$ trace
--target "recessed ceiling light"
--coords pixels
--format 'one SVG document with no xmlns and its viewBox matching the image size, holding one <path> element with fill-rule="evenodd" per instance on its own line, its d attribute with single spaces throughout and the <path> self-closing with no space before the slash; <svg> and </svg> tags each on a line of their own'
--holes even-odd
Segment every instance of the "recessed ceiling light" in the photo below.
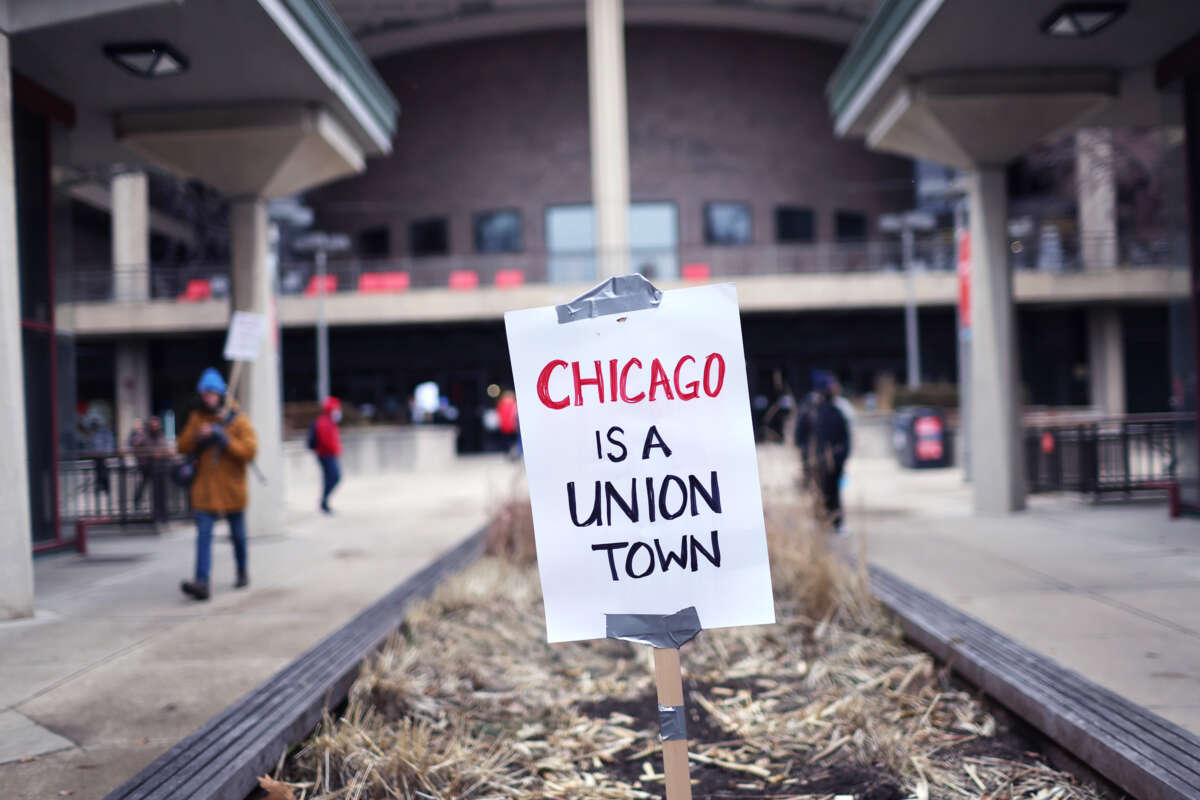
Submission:
<svg viewBox="0 0 1200 800">
<path fill-rule="evenodd" d="M 1101 2 L 1099 3 L 1068 3 L 1061 6 L 1042 21 L 1041 30 L 1050 36 L 1079 38 L 1089 36 L 1098 32 L 1113 22 L 1127 10 L 1127 4 L 1123 2 Z"/>
<path fill-rule="evenodd" d="M 156 78 L 173 76 L 184 72 L 188 67 L 188 61 L 179 51 L 165 42 L 155 41 L 106 45 L 103 49 L 106 56 L 127 71 L 144 78 Z"/>
</svg>

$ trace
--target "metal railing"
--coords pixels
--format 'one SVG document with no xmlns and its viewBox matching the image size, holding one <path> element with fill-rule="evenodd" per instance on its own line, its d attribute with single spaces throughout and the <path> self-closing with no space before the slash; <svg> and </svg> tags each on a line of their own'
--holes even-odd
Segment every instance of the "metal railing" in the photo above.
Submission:
<svg viewBox="0 0 1200 800">
<path fill-rule="evenodd" d="M 163 300 L 167 299 L 186 302 L 228 298 L 231 286 L 229 265 L 225 264 L 202 264 L 189 266 L 109 266 L 77 267 L 69 272 L 68 285 L 59 292 L 59 299 L 84 302 Z"/>
<path fill-rule="evenodd" d="M 1060 233 L 1055 226 L 1045 225 L 1038 230 L 1027 235 L 1009 238 L 1009 262 L 1012 269 L 1052 272 L 1075 272 L 1089 270 L 1104 270 L 1128 267 L 1161 266 L 1185 263 L 1187 256 L 1180 256 L 1181 250 L 1166 237 L 1143 237 Z"/>
<path fill-rule="evenodd" d="M 1177 440 L 1182 427 L 1194 422 L 1186 415 L 1169 414 L 1165 415 L 1137 415 L 1123 418 L 1071 424 L 1032 425 L 1025 428 L 1024 435 L 1027 486 L 1030 492 L 1073 491 L 1099 498 L 1117 493 L 1128 497 L 1147 490 L 1168 491 L 1178 478 Z"/>
<path fill-rule="evenodd" d="M 535 251 L 376 259 L 332 258 L 327 263 L 325 288 L 331 293 L 390 291 L 423 288 L 500 288 L 529 284 L 595 281 L 598 261 L 608 256 L 588 250 L 559 252 Z M 723 246 L 698 245 L 658 248 L 634 248 L 628 255 L 629 268 L 654 280 L 689 279 L 699 280 L 768 275 L 821 274 L 900 271 L 903 267 L 899 240 L 881 239 L 854 243 L 832 243 Z M 87 302 L 166 300 L 186 302 L 228 298 L 231 288 L 228 265 L 207 264 L 189 266 L 76 268 L 62 297 Z M 1167 241 L 1118 240 L 1114 237 L 1036 236 L 1009 239 L 1009 259 L 1013 269 L 1059 272 L 1173 264 L 1172 249 Z M 956 269 L 957 251 L 952 233 L 943 231 L 917 239 L 914 251 L 914 268 L 927 272 L 947 272 Z M 311 295 L 317 292 L 316 269 L 313 262 L 287 257 L 278 264 L 279 291 L 284 295 Z"/>
<path fill-rule="evenodd" d="M 652 280 L 697 279 L 766 275 L 837 273 L 900 270 L 901 262 L 899 242 L 874 241 L 857 244 L 829 244 L 749 246 L 695 246 L 672 248 L 633 248 L 626 259 L 630 270 L 640 272 Z M 466 275 L 468 280 L 456 288 L 500 287 L 529 283 L 589 282 L 596 280 L 598 263 L 606 258 L 606 254 L 591 251 L 539 252 L 366 260 L 353 258 L 330 260 L 326 268 L 326 290 L 333 292 L 358 292 L 364 275 L 405 274 L 408 288 L 456 287 L 457 278 Z M 281 294 L 315 294 L 315 265 L 300 261 L 286 261 L 279 266 Z M 953 269 L 953 251 L 939 243 L 925 243 L 918 248 L 917 263 L 921 269 Z"/>
<path fill-rule="evenodd" d="M 171 520 L 185 518 L 190 514 L 189 491 L 171 479 L 171 470 L 183 457 L 170 454 L 122 452 L 81 452 L 62 457 L 59 462 L 60 516 L 64 523 L 85 521 L 125 525 L 140 523 L 161 524 Z"/>
</svg>

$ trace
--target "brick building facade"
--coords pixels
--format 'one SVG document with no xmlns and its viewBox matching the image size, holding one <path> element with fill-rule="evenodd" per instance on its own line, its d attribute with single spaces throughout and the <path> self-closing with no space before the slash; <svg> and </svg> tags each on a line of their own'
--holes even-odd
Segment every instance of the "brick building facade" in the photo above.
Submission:
<svg viewBox="0 0 1200 800">
<path fill-rule="evenodd" d="M 822 90 L 842 51 L 839 46 L 810 40 L 756 33 L 641 26 L 629 28 L 626 40 L 632 201 L 668 201 L 676 205 L 681 249 L 704 245 L 703 206 L 716 200 L 750 205 L 754 246 L 774 243 L 776 206 L 812 209 L 816 242 L 833 242 L 835 211 L 864 213 L 871 233 L 878 214 L 911 206 L 913 165 L 908 160 L 869 153 L 861 144 L 834 138 Z M 582 30 L 562 30 L 455 43 L 396 54 L 376 64 L 404 110 L 391 157 L 374 162 L 366 173 L 317 190 L 307 198 L 317 211 L 319 227 L 356 234 L 383 226 L 388 232 L 390 257 L 410 255 L 409 223 L 432 218 L 447 219 L 450 255 L 473 253 L 472 220 L 479 211 L 514 208 L 520 210 L 524 253 L 544 252 L 546 208 L 590 202 L 586 38 Z M 532 259 L 530 279 L 540 278 Z"/>
</svg>

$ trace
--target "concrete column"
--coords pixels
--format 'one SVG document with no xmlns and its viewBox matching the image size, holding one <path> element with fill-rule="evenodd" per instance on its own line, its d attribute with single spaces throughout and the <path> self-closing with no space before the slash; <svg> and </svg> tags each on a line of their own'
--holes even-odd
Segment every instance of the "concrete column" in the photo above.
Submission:
<svg viewBox="0 0 1200 800">
<path fill-rule="evenodd" d="M 0 525 L 0 620 L 30 616 L 33 612 L 33 581 L 28 474 L 26 459 L 26 429 L 24 399 L 24 377 L 20 320 L 18 261 L 16 238 L 16 204 L 8 37 L 0 31 L 0 438 L 5 444 L 0 449 L 0 506 L 4 511 L 4 524 Z"/>
<path fill-rule="evenodd" d="M 972 475 L 975 497 L 975 510 L 980 513 L 1004 513 L 1022 509 L 1025 503 L 1024 469 L 1020 433 L 1020 381 L 1017 366 L 1017 344 L 1011 272 L 1008 261 L 1006 184 L 1004 168 L 983 166 L 968 175 L 968 191 L 971 246 L 971 427 Z"/>
<path fill-rule="evenodd" d="M 590 132 L 592 193 L 596 224 L 597 277 L 601 279 L 629 272 L 628 214 L 629 210 L 629 164 L 623 10 L 622 0 L 587 0 Z"/>
<path fill-rule="evenodd" d="M 117 442 L 118 449 L 126 445 L 134 418 L 145 420 L 151 415 L 150 403 L 151 395 L 148 343 L 144 340 L 118 341 L 115 356 L 115 407 Z"/>
<path fill-rule="evenodd" d="M 1122 322 L 1119 308 L 1099 306 L 1088 310 L 1088 340 L 1090 396 L 1091 405 L 1107 416 L 1120 416 L 1125 414 L 1126 407 L 1125 378 L 1125 361 Z"/>
<path fill-rule="evenodd" d="M 284 495 L 283 491 L 282 426 L 279 352 L 275 321 L 275 279 L 270 250 L 266 200 L 259 198 L 242 198 L 231 201 L 230 214 L 232 241 L 232 276 L 234 309 L 267 314 L 268 328 L 258 360 L 246 365 L 238 395 L 241 407 L 254 426 L 258 441 L 257 465 L 267 482 L 253 475 L 249 477 L 250 500 L 247 520 L 249 533 L 253 536 L 274 534 L 282 531 Z"/>
<path fill-rule="evenodd" d="M 141 172 L 127 172 L 114 176 L 111 182 L 112 202 L 111 225 L 112 257 L 114 272 L 114 293 L 117 300 L 145 300 L 150 298 L 149 241 L 149 213 L 147 175 Z"/>
<path fill-rule="evenodd" d="M 1118 249 L 1116 203 L 1117 198 L 1112 129 L 1104 128 L 1082 129 L 1076 133 L 1076 177 L 1078 220 L 1080 236 L 1080 252 L 1086 269 L 1110 269 L 1118 266 Z"/>
</svg>

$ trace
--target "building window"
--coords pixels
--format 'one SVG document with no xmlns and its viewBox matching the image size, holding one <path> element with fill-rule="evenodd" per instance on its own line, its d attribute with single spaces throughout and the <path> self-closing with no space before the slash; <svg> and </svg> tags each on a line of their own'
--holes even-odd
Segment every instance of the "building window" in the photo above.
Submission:
<svg viewBox="0 0 1200 800">
<path fill-rule="evenodd" d="M 390 256 L 390 229 L 385 226 L 377 226 L 359 232 L 357 236 L 357 252 L 359 257 L 368 259 L 379 258 L 386 258 Z"/>
<path fill-rule="evenodd" d="M 547 271 L 549 282 L 576 282 L 593 280 L 595 276 L 595 221 L 591 205 L 574 205 L 552 206 L 546 210 L 545 232 L 548 255 Z"/>
<path fill-rule="evenodd" d="M 679 272 L 677 252 L 678 238 L 677 206 L 671 202 L 635 202 L 630 205 L 628 227 L 631 256 L 631 269 L 652 280 L 677 278 Z"/>
<path fill-rule="evenodd" d="M 776 241 L 780 243 L 811 243 L 815 241 L 815 233 L 814 214 L 811 208 L 792 206 L 776 206 L 775 214 Z"/>
<path fill-rule="evenodd" d="M 851 243 L 856 242 L 865 242 L 868 237 L 868 230 L 867 217 L 863 212 L 838 210 L 834 215 L 835 239 L 839 242 Z"/>
<path fill-rule="evenodd" d="M 477 212 L 473 220 L 475 251 L 481 253 L 513 253 L 523 250 L 522 237 L 522 222 L 520 212 L 514 209 Z"/>
<path fill-rule="evenodd" d="M 449 251 L 448 223 L 445 217 L 438 217 L 412 221 L 409 228 L 410 254 L 415 257 L 425 256 L 446 255 Z"/>
<path fill-rule="evenodd" d="M 704 205 L 704 227 L 705 243 L 712 245 L 741 245 L 750 243 L 752 227 L 750 206 L 746 203 L 711 202 Z"/>
</svg>

